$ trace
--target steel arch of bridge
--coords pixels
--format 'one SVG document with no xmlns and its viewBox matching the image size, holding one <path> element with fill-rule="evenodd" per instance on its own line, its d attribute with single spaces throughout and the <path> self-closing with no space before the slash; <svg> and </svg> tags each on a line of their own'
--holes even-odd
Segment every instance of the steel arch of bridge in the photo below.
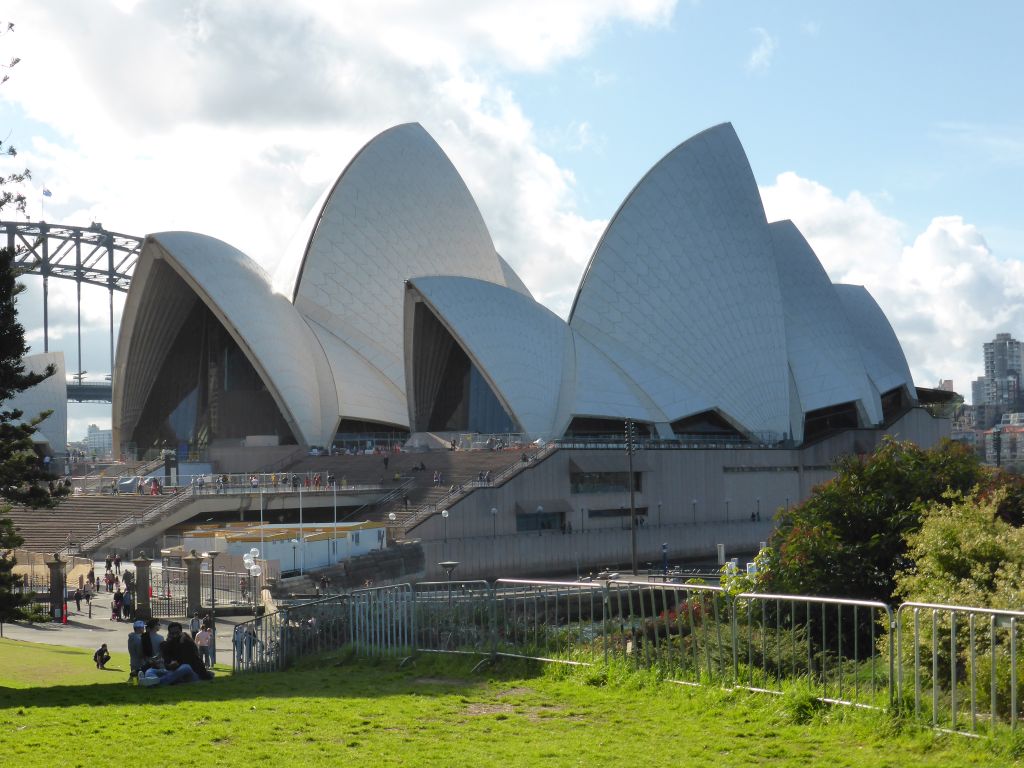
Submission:
<svg viewBox="0 0 1024 768">
<path fill-rule="evenodd" d="M 113 293 L 128 291 L 144 238 L 105 230 L 99 223 L 93 223 L 87 227 L 39 222 L 0 221 L 0 225 L 7 247 L 15 252 L 14 264 L 22 273 L 40 275 L 43 279 L 43 310 L 44 352 L 48 352 L 48 282 L 50 277 L 76 281 L 77 291 L 78 349 L 78 370 L 74 377 L 82 387 L 84 374 L 81 355 L 81 285 L 86 284 L 107 288 L 109 295 L 110 361 L 112 372 L 114 367 L 114 340 Z"/>
</svg>

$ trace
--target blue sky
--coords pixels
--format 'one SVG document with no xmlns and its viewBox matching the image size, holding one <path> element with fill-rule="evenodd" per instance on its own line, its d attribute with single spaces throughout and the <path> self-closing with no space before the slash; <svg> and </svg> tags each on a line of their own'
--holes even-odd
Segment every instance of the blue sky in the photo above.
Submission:
<svg viewBox="0 0 1024 768">
<path fill-rule="evenodd" d="M 543 134 L 547 128 L 554 137 L 543 146 L 575 171 L 585 213 L 606 217 L 632 182 L 674 144 L 709 125 L 729 119 L 740 133 L 758 181 L 765 184 L 787 169 L 808 175 L 838 191 L 858 189 L 876 199 L 914 228 L 923 228 L 934 215 L 955 211 L 987 229 L 1000 230 L 998 243 L 1017 257 L 1024 256 L 1013 220 L 1020 209 L 1024 146 L 1024 124 L 1017 80 L 1024 71 L 1020 32 L 1024 25 L 1024 5 L 1008 3 L 966 7 L 960 3 L 757 3 L 680 5 L 665 28 L 616 27 L 600 37 L 584 61 L 566 63 L 551 72 L 515 76 L 510 85 Z M 559 133 L 570 122 L 589 124 L 597 146 L 590 152 L 574 151 Z M 754 67 L 750 59 L 768 38 L 767 52 Z M 590 155 L 588 162 L 573 161 L 577 155 Z"/>
<path fill-rule="evenodd" d="M 450 155 L 479 204 L 497 246 L 540 300 L 564 317 L 584 266 L 607 221 L 638 179 L 672 147 L 710 125 L 731 120 L 744 144 L 770 219 L 794 218 L 834 280 L 864 284 L 880 302 L 902 342 L 918 385 L 951 378 L 963 393 L 981 369 L 981 343 L 1004 330 L 1024 338 L 1024 109 L 1020 95 L 1024 6 L 1016 2 L 958 3 L 683 2 L 640 0 L 386 2 L 99 0 L 15 1 L 4 5 L 17 29 L 0 39 L 0 58 L 23 58 L 1 91 L 0 119 L 35 175 L 30 215 L 37 219 L 42 185 L 55 193 L 46 201 L 46 219 L 68 223 L 102 222 L 112 230 L 141 233 L 187 228 L 223 238 L 274 270 L 312 204 L 364 142 L 396 122 L 419 120 Z M 86 298 L 84 368 L 101 376 L 109 369 L 105 331 L 106 297 Z M 31 281 L 23 302 L 30 338 L 38 349 L 38 291 Z M 109 424 L 109 412 L 85 409 L 71 413 L 72 438 L 90 421 Z M 52 346 L 71 346 L 66 310 Z M 73 285 L 55 291 L 55 310 L 72 305 Z"/>
</svg>

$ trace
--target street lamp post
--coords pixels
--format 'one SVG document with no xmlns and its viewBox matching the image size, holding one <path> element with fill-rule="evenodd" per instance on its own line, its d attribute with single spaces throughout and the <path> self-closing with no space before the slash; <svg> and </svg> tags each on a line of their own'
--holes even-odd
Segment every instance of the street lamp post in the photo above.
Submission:
<svg viewBox="0 0 1024 768">
<path fill-rule="evenodd" d="M 659 530 L 662 526 L 662 502 L 659 500 L 657 504 L 658 512 L 658 524 Z"/>
<path fill-rule="evenodd" d="M 729 509 L 730 499 L 724 499 L 725 509 L 725 520 L 728 524 L 729 520 Z"/>
<path fill-rule="evenodd" d="M 695 525 L 696 521 L 697 503 L 697 499 L 693 497 L 692 502 L 692 514 L 693 522 Z"/>
<path fill-rule="evenodd" d="M 212 550 L 207 553 L 210 560 L 211 572 L 211 616 L 215 618 L 215 593 L 216 589 L 215 576 L 215 558 L 220 554 L 217 550 Z"/>
<path fill-rule="evenodd" d="M 451 605 L 451 577 L 452 573 L 459 563 L 456 561 L 449 561 L 445 560 L 437 564 L 443 568 L 446 574 L 448 598 L 448 604 Z"/>
<path fill-rule="evenodd" d="M 542 518 L 544 511 L 543 505 L 538 504 L 535 511 L 537 516 L 538 535 L 541 536 L 543 528 L 543 522 Z"/>
<path fill-rule="evenodd" d="M 305 543 L 303 519 L 303 510 L 302 487 L 301 484 L 298 489 L 299 491 L 299 538 L 303 554 L 301 562 L 300 574 L 304 574 L 305 560 Z"/>
<path fill-rule="evenodd" d="M 445 508 L 441 513 L 443 521 L 443 558 L 447 563 L 447 522 L 449 515 L 449 511 Z"/>
<path fill-rule="evenodd" d="M 332 537 L 332 563 L 336 564 L 337 560 L 336 553 L 337 531 L 337 503 L 336 484 L 332 482 L 333 500 L 333 515 L 334 527 Z M 393 521 L 393 512 L 391 517 Z"/>
<path fill-rule="evenodd" d="M 760 521 L 761 518 L 760 513 L 760 499 L 758 496 L 756 499 L 756 513 L 755 511 L 757 521 Z"/>
<path fill-rule="evenodd" d="M 260 487 L 260 550 L 265 551 L 264 532 L 264 505 L 263 486 L 261 482 Z"/>
<path fill-rule="evenodd" d="M 297 570 L 296 557 L 296 552 L 297 548 L 298 540 L 293 538 L 291 542 L 293 550 L 293 567 L 292 571 Z"/>
<path fill-rule="evenodd" d="M 625 422 L 625 431 L 628 472 L 627 481 L 629 485 L 630 499 L 631 560 L 631 564 L 633 576 L 638 574 L 637 535 L 637 525 L 635 505 L 635 485 L 633 475 L 633 454 L 637 447 L 636 442 L 636 424 L 628 418 Z"/>
<path fill-rule="evenodd" d="M 496 532 L 496 521 L 498 513 L 498 509 L 496 507 L 492 507 L 490 511 L 492 519 L 492 563 L 491 565 L 494 570 L 494 573 L 497 574 L 497 555 Z"/>
</svg>

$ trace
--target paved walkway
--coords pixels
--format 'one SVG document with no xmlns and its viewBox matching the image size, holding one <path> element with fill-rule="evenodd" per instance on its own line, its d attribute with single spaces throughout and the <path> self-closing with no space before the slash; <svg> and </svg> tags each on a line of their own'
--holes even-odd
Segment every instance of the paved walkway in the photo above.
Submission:
<svg viewBox="0 0 1024 768">
<path fill-rule="evenodd" d="M 86 648 L 93 651 L 105 642 L 111 652 L 127 652 L 127 636 L 132 631 L 131 622 L 110 620 L 112 594 L 101 592 L 93 597 L 91 619 L 84 599 L 81 612 L 75 610 L 74 601 L 69 604 L 68 623 L 4 623 L 3 628 L 3 638 L 32 642 Z M 219 664 L 231 665 L 232 633 L 235 624 L 247 620 L 246 616 L 236 617 L 220 617 L 216 619 L 218 647 L 217 660 Z M 166 624 L 175 619 L 161 619 L 161 632 L 166 638 Z M 180 620 L 187 630 L 188 620 Z"/>
</svg>

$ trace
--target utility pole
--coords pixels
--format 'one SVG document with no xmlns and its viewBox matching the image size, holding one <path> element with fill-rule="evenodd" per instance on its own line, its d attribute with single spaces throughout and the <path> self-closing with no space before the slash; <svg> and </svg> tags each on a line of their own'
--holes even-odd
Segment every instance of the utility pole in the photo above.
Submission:
<svg viewBox="0 0 1024 768">
<path fill-rule="evenodd" d="M 625 422 L 625 436 L 628 467 L 628 479 L 630 498 L 631 559 L 632 575 L 638 575 L 637 532 L 637 524 L 635 504 L 635 486 L 633 472 L 633 454 L 637 449 L 636 424 L 628 418 Z"/>
</svg>

